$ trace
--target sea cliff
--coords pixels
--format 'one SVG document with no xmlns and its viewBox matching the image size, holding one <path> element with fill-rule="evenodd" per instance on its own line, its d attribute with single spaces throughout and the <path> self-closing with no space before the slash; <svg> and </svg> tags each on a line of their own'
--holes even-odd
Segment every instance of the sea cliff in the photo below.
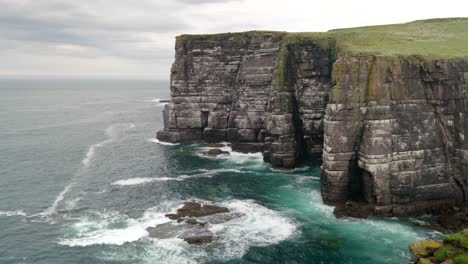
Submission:
<svg viewBox="0 0 468 264">
<path fill-rule="evenodd" d="M 322 193 L 324 201 L 329 204 L 341 204 L 349 200 L 367 203 L 373 215 L 404 215 L 436 211 L 448 205 L 466 204 L 468 181 L 468 143 L 465 139 L 468 123 L 468 19 L 457 18 L 419 21 L 404 24 L 337 30 L 321 33 L 296 33 L 257 31 L 208 35 L 183 35 L 176 38 L 176 58 L 171 70 L 171 102 L 164 108 L 164 130 L 157 133 L 158 139 L 171 142 L 188 142 L 199 141 L 214 142 L 227 141 L 244 150 L 261 150 L 265 160 L 275 167 L 291 168 L 311 159 L 322 158 Z"/>
</svg>

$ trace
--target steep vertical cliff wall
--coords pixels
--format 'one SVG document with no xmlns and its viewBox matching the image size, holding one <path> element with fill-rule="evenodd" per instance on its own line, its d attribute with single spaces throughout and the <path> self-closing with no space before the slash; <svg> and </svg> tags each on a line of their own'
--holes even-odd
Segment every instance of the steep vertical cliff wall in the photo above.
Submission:
<svg viewBox="0 0 468 264">
<path fill-rule="evenodd" d="M 403 215 L 415 212 L 421 212 L 451 203 L 464 203 L 466 198 L 468 171 L 468 148 L 464 137 L 468 127 L 468 116 L 466 116 L 468 64 L 468 60 L 426 60 L 415 58 L 390 58 L 371 56 L 350 57 L 342 56 L 335 63 L 333 71 L 334 86 L 331 92 L 325 118 L 325 137 L 323 157 L 322 191 L 324 200 L 331 203 L 339 203 L 351 199 L 359 199 L 374 205 L 375 214 L 392 215 Z"/>
<path fill-rule="evenodd" d="M 343 30 L 321 33 L 252 32 L 209 35 L 181 35 L 176 40 L 176 59 L 171 70 L 171 101 L 164 110 L 164 129 L 156 135 L 160 140 L 173 142 L 204 141 L 213 142 L 226 141 L 263 151 L 265 160 L 276 167 L 293 167 L 303 161 L 322 157 L 322 192 L 325 203 L 336 204 L 352 200 L 368 203 L 376 215 L 403 215 L 426 212 L 450 204 L 465 204 L 468 198 L 468 142 L 464 140 L 468 125 L 468 19 L 450 19 L 444 20 L 418 21 L 406 24 Z"/>
<path fill-rule="evenodd" d="M 158 132 L 157 138 L 165 141 L 180 142 L 204 140 L 210 142 L 227 141 L 242 144 L 248 143 L 257 148 L 264 150 L 265 160 L 278 167 L 293 167 L 309 154 L 321 156 L 323 141 L 323 117 L 330 85 L 331 73 L 330 51 L 328 44 L 320 45 L 311 40 L 293 40 L 284 32 L 247 32 L 230 34 L 183 36 L 178 37 L 176 43 L 176 59 L 171 70 L 171 101 L 163 111 L 164 119 L 164 130 Z"/>
</svg>

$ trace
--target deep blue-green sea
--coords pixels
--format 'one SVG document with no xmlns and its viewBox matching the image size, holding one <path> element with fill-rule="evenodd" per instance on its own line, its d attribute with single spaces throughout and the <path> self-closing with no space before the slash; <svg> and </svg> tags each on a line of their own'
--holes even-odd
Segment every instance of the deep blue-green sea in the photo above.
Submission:
<svg viewBox="0 0 468 264">
<path fill-rule="evenodd" d="M 1 80 L 0 85 L 0 263 L 70 264 L 75 263 L 231 263 L 338 263 L 374 264 L 379 263 L 407 263 L 409 258 L 408 244 L 417 240 L 438 237 L 438 233 L 416 227 L 413 219 L 401 219 L 337 220 L 333 215 L 333 208 L 322 203 L 320 192 L 320 163 L 313 160 L 306 166 L 289 171 L 276 171 L 263 162 L 261 153 L 242 154 L 231 151 L 229 144 L 223 148 L 231 152 L 211 159 L 201 154 L 208 146 L 191 144 L 166 144 L 155 139 L 155 132 L 162 128 L 162 110 L 165 105 L 158 100 L 169 98 L 169 81 L 75 80 Z M 146 228 L 170 221 L 163 214 L 173 211 L 185 201 L 211 202 L 245 214 L 240 218 L 210 227 L 217 237 L 211 245 L 190 245 L 178 238 L 157 239 L 149 237 Z"/>
</svg>

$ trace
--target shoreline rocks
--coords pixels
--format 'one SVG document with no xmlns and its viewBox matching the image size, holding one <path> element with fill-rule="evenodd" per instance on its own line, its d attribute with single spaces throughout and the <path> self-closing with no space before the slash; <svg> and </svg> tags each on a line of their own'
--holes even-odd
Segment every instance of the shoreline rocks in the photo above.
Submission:
<svg viewBox="0 0 468 264">
<path fill-rule="evenodd" d="M 241 217 L 245 214 L 236 212 L 230 212 L 228 208 L 216 205 L 193 202 L 185 202 L 181 208 L 177 209 L 176 213 L 166 214 L 165 216 L 173 221 L 147 228 L 150 237 L 162 239 L 174 237 L 181 238 L 189 244 L 199 245 L 213 242 L 215 239 L 215 234 L 209 229 L 210 225 L 221 224 Z"/>
<path fill-rule="evenodd" d="M 421 264 L 468 264 L 468 229 L 464 229 L 464 230 L 444 236 L 443 241 L 439 242 L 427 240 L 414 243 L 409 246 L 411 252 L 412 262 L 410 263 Z"/>
</svg>

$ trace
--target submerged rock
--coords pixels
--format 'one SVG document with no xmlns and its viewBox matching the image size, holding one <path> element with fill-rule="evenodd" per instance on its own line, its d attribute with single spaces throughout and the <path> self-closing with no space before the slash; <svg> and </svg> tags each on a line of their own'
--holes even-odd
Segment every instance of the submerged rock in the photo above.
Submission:
<svg viewBox="0 0 468 264">
<path fill-rule="evenodd" d="M 221 224 L 243 216 L 243 213 L 235 212 L 229 212 L 228 208 L 210 204 L 205 204 L 193 202 L 187 202 L 173 214 L 166 214 L 166 217 L 174 221 L 147 228 L 150 237 L 155 238 L 164 239 L 174 237 L 180 238 L 190 244 L 200 244 L 211 243 L 214 239 L 214 233 L 209 229 L 210 225 Z"/>
<path fill-rule="evenodd" d="M 209 243 L 213 241 L 214 235 L 208 228 L 202 227 L 195 227 L 197 228 L 190 229 L 180 235 L 179 238 L 181 238 L 185 241 L 190 244 L 202 244 Z"/>
<path fill-rule="evenodd" d="M 204 153 L 204 155 L 213 156 L 217 156 L 223 154 L 229 154 L 229 152 L 228 151 L 224 151 L 218 148 L 213 148 L 215 149 L 211 149 Z"/>
<path fill-rule="evenodd" d="M 368 218 L 372 211 L 372 206 L 366 203 L 364 203 L 356 202 L 352 201 L 345 202 L 347 203 L 337 205 L 334 210 L 334 215 L 338 218 L 348 217 L 357 218 Z"/>
</svg>

